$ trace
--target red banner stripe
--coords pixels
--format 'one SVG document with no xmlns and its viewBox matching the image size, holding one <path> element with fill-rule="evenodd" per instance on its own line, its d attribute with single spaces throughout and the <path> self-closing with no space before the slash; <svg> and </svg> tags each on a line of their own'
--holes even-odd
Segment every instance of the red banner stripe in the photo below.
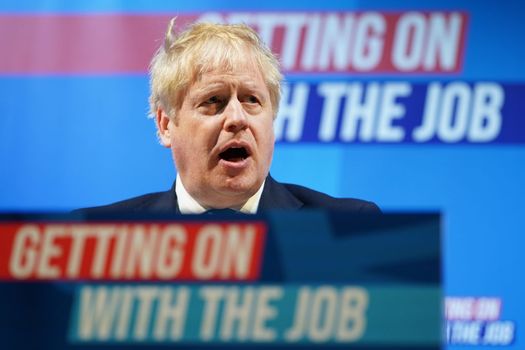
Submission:
<svg viewBox="0 0 525 350">
<path fill-rule="evenodd" d="M 0 45 L 4 52 L 0 57 L 0 73 L 25 74 L 85 73 L 89 74 L 126 73 L 146 73 L 153 54 L 162 42 L 164 33 L 171 16 L 167 15 L 53 15 L 7 16 L 0 16 Z M 192 16 L 184 16 L 179 24 L 192 20 Z"/>
<path fill-rule="evenodd" d="M 283 71 L 290 73 L 324 74 L 329 73 L 343 74 L 398 73 L 458 73 L 461 69 L 463 58 L 468 15 L 463 12 L 416 12 L 259 12 L 201 13 L 185 14 L 177 17 L 177 24 L 179 28 L 198 20 L 232 23 L 243 22 L 253 27 L 270 46 L 280 59 Z M 0 74 L 78 74 L 145 73 L 152 56 L 163 40 L 164 31 L 172 15 L 137 15 L 108 14 L 104 15 L 58 15 L 0 16 L 0 44 L 5 53 L 0 56 Z"/>
<path fill-rule="evenodd" d="M 213 222 L 135 223 L 0 223 L 0 280 L 28 281 L 33 280 L 125 280 L 129 281 L 148 280 L 218 280 L 223 281 L 256 280 L 259 276 L 267 226 L 262 222 Z"/>
</svg>

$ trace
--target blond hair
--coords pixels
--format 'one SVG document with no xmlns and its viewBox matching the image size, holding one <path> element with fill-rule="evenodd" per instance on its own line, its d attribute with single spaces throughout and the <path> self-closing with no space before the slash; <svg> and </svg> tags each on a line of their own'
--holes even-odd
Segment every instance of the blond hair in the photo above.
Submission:
<svg viewBox="0 0 525 350">
<path fill-rule="evenodd" d="M 248 56 L 257 65 L 269 91 L 274 117 L 277 115 L 280 98 L 281 75 L 278 61 L 267 46 L 263 43 L 255 31 L 244 24 L 223 24 L 201 23 L 194 24 L 184 31 L 178 34 L 174 33 L 175 17 L 169 23 L 163 45 L 157 51 L 150 64 L 150 112 L 153 117 L 159 108 L 164 109 L 172 117 L 180 107 L 189 87 L 204 73 L 219 68 L 226 71 L 234 69 L 241 62 L 246 61 Z"/>
</svg>

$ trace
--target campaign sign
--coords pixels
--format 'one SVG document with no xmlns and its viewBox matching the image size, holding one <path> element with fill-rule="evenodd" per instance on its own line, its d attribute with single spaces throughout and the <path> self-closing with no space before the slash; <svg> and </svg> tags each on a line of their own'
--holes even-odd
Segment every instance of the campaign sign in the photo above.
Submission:
<svg viewBox="0 0 525 350">
<path fill-rule="evenodd" d="M 359 216 L 319 211 L 271 212 L 260 216 L 228 215 L 223 217 L 214 215 L 167 217 L 162 216 L 85 218 L 79 214 L 61 215 L 3 215 L 0 224 L 0 333 L 3 349 L 84 349 L 119 348 L 149 349 L 170 346 L 182 348 L 267 348 L 440 349 L 442 337 L 442 303 L 440 263 L 440 216 L 436 214 L 403 214 L 375 216 Z"/>
</svg>

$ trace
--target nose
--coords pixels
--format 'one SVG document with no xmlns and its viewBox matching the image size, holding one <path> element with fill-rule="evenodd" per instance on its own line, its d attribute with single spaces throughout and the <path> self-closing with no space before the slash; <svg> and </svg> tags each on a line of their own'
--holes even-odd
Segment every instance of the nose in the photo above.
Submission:
<svg viewBox="0 0 525 350">
<path fill-rule="evenodd" d="M 240 101 L 235 98 L 231 98 L 228 104 L 224 110 L 225 118 L 224 125 L 224 129 L 229 132 L 237 132 L 246 128 L 248 124 L 247 117 Z"/>
</svg>

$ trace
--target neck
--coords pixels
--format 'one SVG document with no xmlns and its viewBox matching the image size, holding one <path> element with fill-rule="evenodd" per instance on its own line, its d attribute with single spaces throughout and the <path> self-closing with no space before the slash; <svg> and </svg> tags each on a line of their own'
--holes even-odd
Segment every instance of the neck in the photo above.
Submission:
<svg viewBox="0 0 525 350">
<path fill-rule="evenodd" d="M 257 211 L 264 186 L 264 181 L 260 188 L 250 195 L 234 196 L 225 195 L 214 198 L 206 200 L 202 200 L 199 196 L 189 192 L 183 184 L 181 178 L 177 175 L 176 185 L 175 189 L 177 194 L 179 208 L 182 214 L 198 214 L 210 209 L 220 209 L 229 208 L 249 214 L 253 214 Z"/>
</svg>

